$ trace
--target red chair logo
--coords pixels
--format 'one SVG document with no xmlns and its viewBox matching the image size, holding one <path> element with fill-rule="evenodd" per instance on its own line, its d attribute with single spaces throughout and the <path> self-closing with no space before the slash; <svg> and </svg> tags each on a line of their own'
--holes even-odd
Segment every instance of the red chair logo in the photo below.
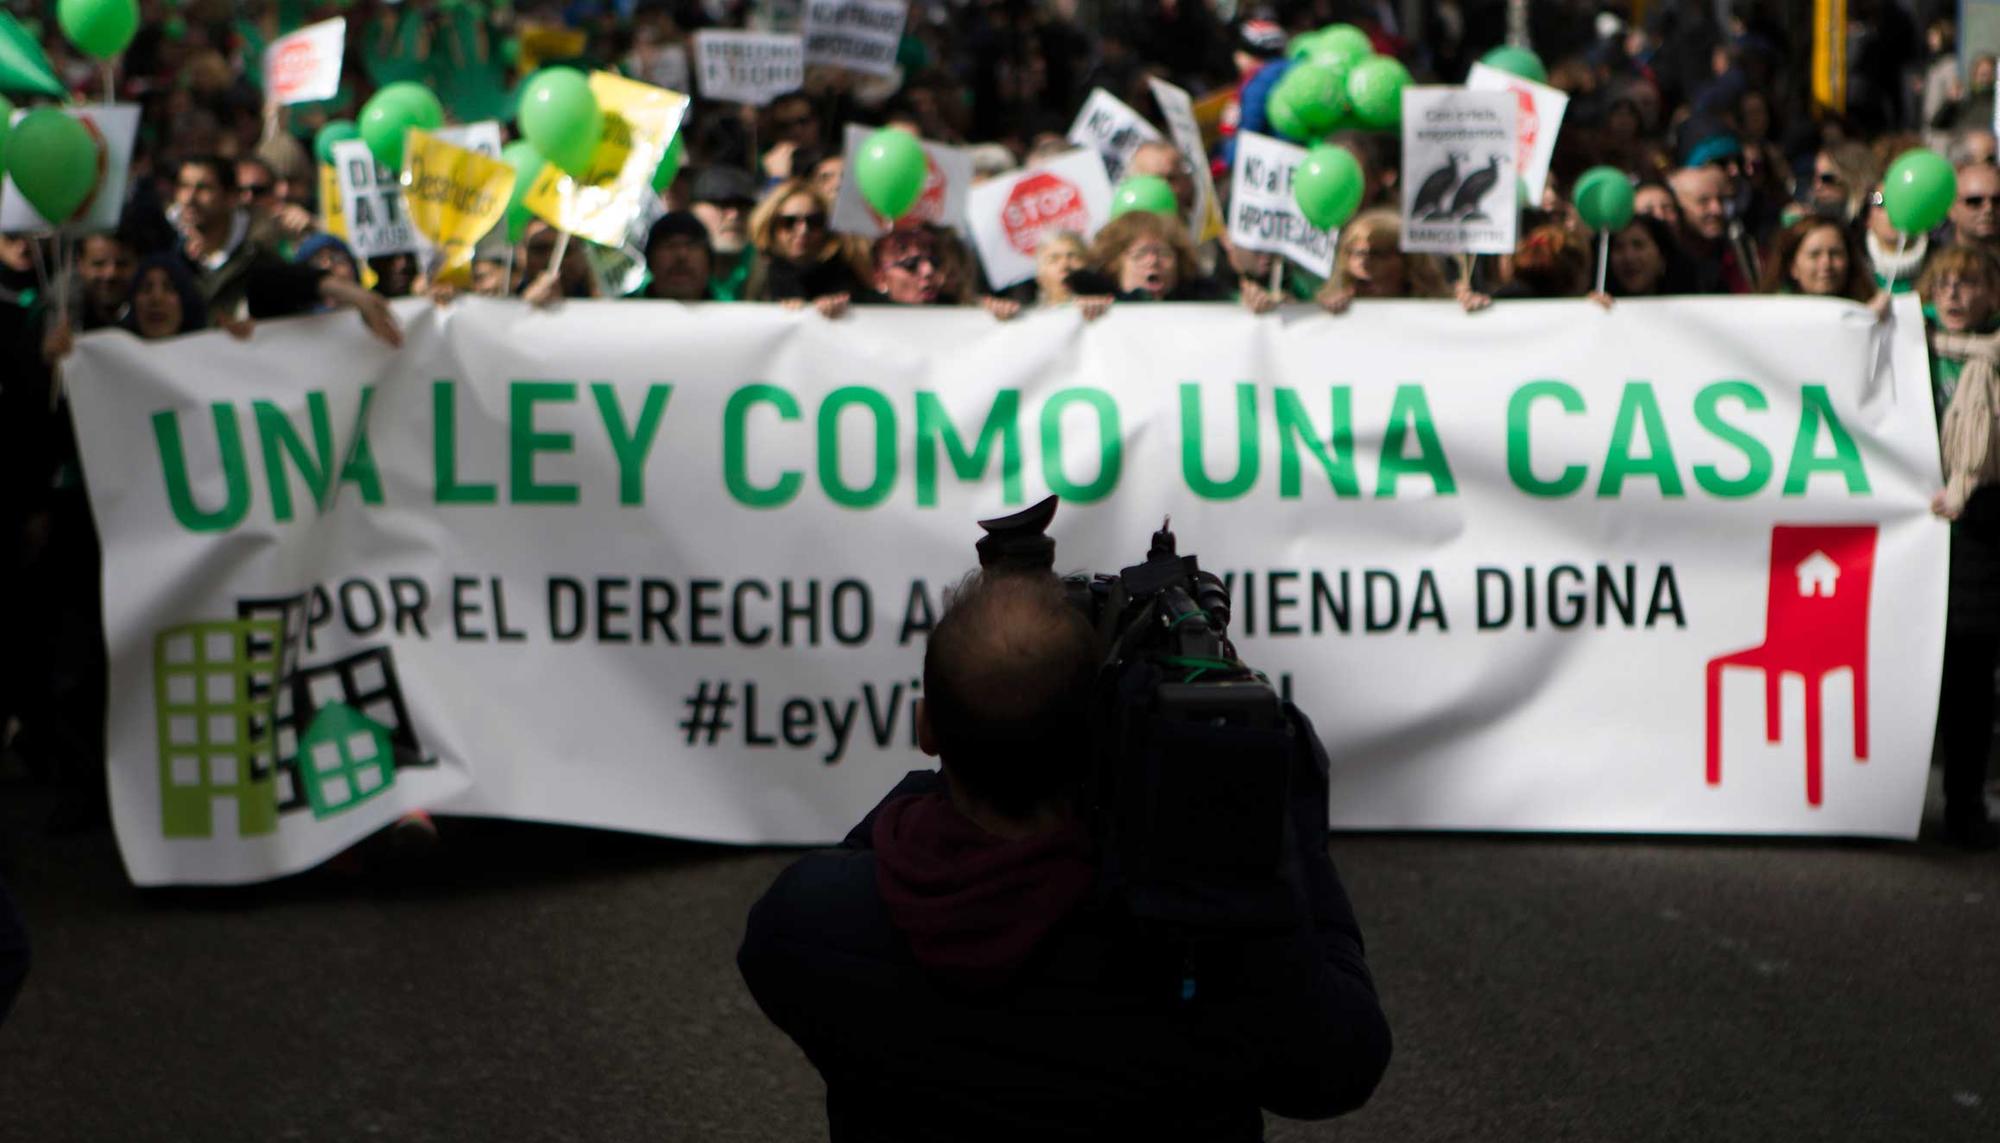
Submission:
<svg viewBox="0 0 2000 1143">
<path fill-rule="evenodd" d="M 1821 684 L 1826 675 L 1843 666 L 1851 670 L 1854 690 L 1854 747 L 1857 763 L 1868 759 L 1868 634 L 1873 565 L 1878 533 L 1876 526 L 1774 526 L 1767 589 L 1767 635 L 1763 644 L 1709 660 L 1706 667 L 1706 776 L 1711 787 L 1721 782 L 1721 680 L 1724 667 L 1742 667 L 1765 672 L 1766 740 L 1777 744 L 1782 732 L 1781 679 L 1786 672 L 1801 676 L 1805 686 L 1806 799 L 1815 808 L 1823 802 L 1823 738 Z"/>
</svg>

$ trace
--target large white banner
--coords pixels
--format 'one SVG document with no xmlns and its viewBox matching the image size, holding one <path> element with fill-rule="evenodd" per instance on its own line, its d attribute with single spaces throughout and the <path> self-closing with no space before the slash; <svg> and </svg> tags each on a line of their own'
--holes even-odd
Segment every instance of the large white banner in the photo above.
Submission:
<svg viewBox="0 0 2000 1143">
<path fill-rule="evenodd" d="M 471 298 L 443 311 L 406 301 L 407 345 L 388 351 L 348 313 L 262 324 L 247 343 L 214 333 L 150 344 L 118 331 L 86 336 L 67 371 L 104 551 L 113 810 L 127 867 L 138 884 L 249 881 L 307 868 L 410 808 L 525 818 L 732 842 L 820 842 L 839 837 L 908 768 L 924 638 L 945 587 L 974 563 L 975 521 L 1058 493 L 1058 568 L 1112 570 L 1138 561 L 1162 516 L 1233 592 L 1237 645 L 1314 717 L 1333 757 L 1332 819 L 1339 827 L 1914 836 L 1925 790 L 1941 650 L 1948 528 L 1926 510 L 1940 479 L 1920 325 L 1913 307 L 1881 326 L 1859 305 L 1810 299 L 1516 304 L 1469 318 L 1448 302 L 1363 302 L 1342 318 L 1300 309 L 1260 320 L 1228 307 L 1121 305 L 1093 324 L 1059 307 L 1000 324 L 977 310 L 864 309 L 837 321 L 766 306 L 574 301 L 554 311 Z"/>
</svg>

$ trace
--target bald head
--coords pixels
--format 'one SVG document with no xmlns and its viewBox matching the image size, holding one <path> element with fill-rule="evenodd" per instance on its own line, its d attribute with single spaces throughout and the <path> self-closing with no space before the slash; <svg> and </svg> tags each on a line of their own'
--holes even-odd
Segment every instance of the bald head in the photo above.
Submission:
<svg viewBox="0 0 2000 1143">
<path fill-rule="evenodd" d="M 969 577 L 951 594 L 944 613 L 928 638 L 924 668 L 925 747 L 939 754 L 945 768 L 968 794 L 1006 815 L 1020 817 L 1067 794 L 1080 781 L 1087 752 L 1085 713 L 1098 659 L 1095 635 L 1084 615 L 1066 600 L 1060 582 L 1051 574 L 978 574 Z"/>
<path fill-rule="evenodd" d="M 1727 208 L 1728 178 L 1722 171 L 1712 166 L 1681 168 L 1674 172 L 1670 181 L 1682 215 L 1688 227 L 1704 239 L 1721 240 L 1727 232 Z"/>
</svg>

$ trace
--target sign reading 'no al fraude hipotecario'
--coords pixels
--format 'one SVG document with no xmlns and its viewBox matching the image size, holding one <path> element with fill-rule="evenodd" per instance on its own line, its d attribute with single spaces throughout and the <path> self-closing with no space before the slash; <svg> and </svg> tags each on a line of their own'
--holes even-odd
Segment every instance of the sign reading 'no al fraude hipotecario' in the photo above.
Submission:
<svg viewBox="0 0 2000 1143">
<path fill-rule="evenodd" d="M 1879 325 L 1861 306 L 1809 298 L 1503 306 L 1470 320 L 1448 302 L 1361 303 L 1346 317 L 1168 305 L 1119 307 L 1095 323 L 1055 308 L 999 324 L 978 311 L 867 311 L 835 322 L 769 307 L 576 302 L 553 314 L 476 298 L 441 311 L 405 302 L 406 346 L 391 353 L 347 314 L 263 325 L 249 343 L 214 334 L 144 344 L 119 331 L 86 336 L 67 372 L 106 555 L 113 813 L 128 868 L 140 883 L 253 881 L 306 867 L 411 808 L 520 817 L 736 842 L 817 842 L 840 836 L 918 758 L 911 737 L 923 645 L 947 586 L 973 564 L 974 521 L 1057 494 L 1059 567 L 1113 569 L 1136 562 L 1162 516 L 1231 590 L 1239 648 L 1314 717 L 1333 757 L 1332 821 L 1343 827 L 1914 835 L 1925 789 L 1941 643 L 1948 530 L 1926 507 L 1940 480 L 1919 317 L 1910 309 Z"/>
</svg>

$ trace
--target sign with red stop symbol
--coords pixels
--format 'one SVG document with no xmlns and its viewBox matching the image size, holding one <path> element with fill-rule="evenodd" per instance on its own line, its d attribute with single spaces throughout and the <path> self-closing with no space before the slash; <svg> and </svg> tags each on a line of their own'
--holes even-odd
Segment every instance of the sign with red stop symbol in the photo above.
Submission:
<svg viewBox="0 0 2000 1143">
<path fill-rule="evenodd" d="M 1037 168 L 986 182 L 972 189 L 968 204 L 970 227 L 991 287 L 998 290 L 1033 277 L 1036 253 L 1054 234 L 1073 233 L 1087 242 L 1108 219 L 1112 190 L 1101 159 L 1093 152 L 1077 151 Z"/>
</svg>

